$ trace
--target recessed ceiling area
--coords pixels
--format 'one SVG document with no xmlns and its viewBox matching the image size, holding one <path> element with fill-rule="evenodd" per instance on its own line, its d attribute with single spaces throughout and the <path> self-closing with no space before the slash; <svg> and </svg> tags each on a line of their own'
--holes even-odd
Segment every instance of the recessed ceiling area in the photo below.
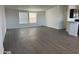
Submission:
<svg viewBox="0 0 79 59">
<path fill-rule="evenodd" d="M 44 11 L 51 8 L 55 7 L 57 5 L 5 5 L 5 8 L 14 9 L 22 10 L 31 11 Z"/>
</svg>

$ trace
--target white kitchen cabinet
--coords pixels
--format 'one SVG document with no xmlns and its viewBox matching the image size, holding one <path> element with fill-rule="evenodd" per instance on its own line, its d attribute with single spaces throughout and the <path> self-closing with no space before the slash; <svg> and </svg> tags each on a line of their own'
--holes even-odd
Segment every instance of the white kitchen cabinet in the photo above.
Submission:
<svg viewBox="0 0 79 59">
<path fill-rule="evenodd" d="M 78 28 L 79 22 L 77 22 L 67 21 L 68 25 L 67 23 L 67 30 L 68 34 L 74 36 L 78 36 Z"/>
</svg>

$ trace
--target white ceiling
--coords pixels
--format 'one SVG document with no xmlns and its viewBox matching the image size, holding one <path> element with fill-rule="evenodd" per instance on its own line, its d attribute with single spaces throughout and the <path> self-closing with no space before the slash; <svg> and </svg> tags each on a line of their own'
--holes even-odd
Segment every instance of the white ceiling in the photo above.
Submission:
<svg viewBox="0 0 79 59">
<path fill-rule="evenodd" d="M 33 11 L 44 11 L 51 8 L 55 7 L 57 5 L 6 5 L 5 8 L 14 9 L 22 10 Z"/>
</svg>

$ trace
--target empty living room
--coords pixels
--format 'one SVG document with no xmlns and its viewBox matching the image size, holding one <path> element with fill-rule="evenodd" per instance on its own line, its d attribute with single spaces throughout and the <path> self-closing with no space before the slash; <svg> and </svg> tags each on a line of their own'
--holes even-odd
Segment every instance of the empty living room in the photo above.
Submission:
<svg viewBox="0 0 79 59">
<path fill-rule="evenodd" d="M 78 54 L 79 52 L 79 5 L 0 5 L 0 53 L 3 54 Z"/>
</svg>

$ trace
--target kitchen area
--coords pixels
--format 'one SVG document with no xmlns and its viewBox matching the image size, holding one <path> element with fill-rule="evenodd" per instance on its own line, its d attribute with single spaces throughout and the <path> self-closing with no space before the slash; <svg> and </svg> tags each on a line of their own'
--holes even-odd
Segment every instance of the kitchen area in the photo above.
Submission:
<svg viewBox="0 0 79 59">
<path fill-rule="evenodd" d="M 68 7 L 68 11 L 67 16 L 68 14 L 67 19 L 67 23 L 66 21 L 67 25 L 66 31 L 67 31 L 69 35 L 77 37 L 79 36 L 79 6 L 77 5 L 71 5 L 69 6 Z"/>
</svg>

